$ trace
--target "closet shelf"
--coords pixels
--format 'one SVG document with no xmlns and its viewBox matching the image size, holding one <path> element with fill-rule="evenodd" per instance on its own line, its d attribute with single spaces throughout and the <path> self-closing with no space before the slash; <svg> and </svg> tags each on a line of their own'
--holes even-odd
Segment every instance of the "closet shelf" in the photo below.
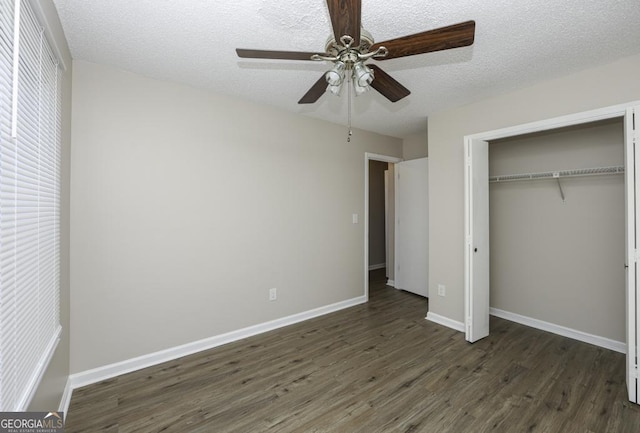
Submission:
<svg viewBox="0 0 640 433">
<path fill-rule="evenodd" d="M 556 179 L 568 177 L 579 177 L 586 176 L 607 175 L 620 174 L 624 173 L 624 166 L 611 166 L 607 167 L 600 167 L 566 170 L 543 172 L 533 173 L 515 174 L 495 176 L 489 176 L 489 183 L 515 181 L 533 180 L 546 179 Z"/>
</svg>

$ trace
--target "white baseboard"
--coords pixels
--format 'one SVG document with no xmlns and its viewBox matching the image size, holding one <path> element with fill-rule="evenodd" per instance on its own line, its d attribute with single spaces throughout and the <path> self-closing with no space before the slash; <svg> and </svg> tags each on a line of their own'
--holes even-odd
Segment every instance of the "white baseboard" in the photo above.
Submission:
<svg viewBox="0 0 640 433">
<path fill-rule="evenodd" d="M 121 375 L 169 361 L 256 335 L 334 312 L 368 302 L 365 296 L 358 297 L 270 321 L 182 345 L 130 359 L 70 375 L 60 406 L 68 406 L 74 389 L 92 384 Z"/>
<path fill-rule="evenodd" d="M 393 280 L 388 280 L 386 284 L 388 286 L 395 287 L 395 281 Z"/>
<path fill-rule="evenodd" d="M 490 314 L 497 317 L 538 329 L 591 344 L 618 352 L 626 354 L 626 343 L 590 334 L 580 331 L 551 323 L 521 315 L 494 308 L 490 308 Z"/>
<path fill-rule="evenodd" d="M 379 263 L 381 264 L 369 265 L 369 268 L 368 266 L 369 271 L 386 268 L 386 263 Z"/>
<path fill-rule="evenodd" d="M 452 319 L 431 312 L 427 312 L 426 320 L 445 326 L 460 332 L 465 332 L 465 327 L 463 322 L 456 321 Z"/>
</svg>

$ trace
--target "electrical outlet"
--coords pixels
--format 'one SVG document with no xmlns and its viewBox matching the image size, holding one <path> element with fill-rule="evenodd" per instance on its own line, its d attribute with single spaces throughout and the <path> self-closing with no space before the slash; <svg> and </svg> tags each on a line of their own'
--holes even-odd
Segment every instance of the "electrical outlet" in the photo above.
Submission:
<svg viewBox="0 0 640 433">
<path fill-rule="evenodd" d="M 269 291 L 269 300 L 271 301 L 275 301 L 277 298 L 277 289 L 275 288 L 271 288 Z"/>
<path fill-rule="evenodd" d="M 437 291 L 438 289 L 438 295 L 444 297 L 446 294 L 446 289 L 445 285 L 441 284 L 438 284 Z"/>
</svg>

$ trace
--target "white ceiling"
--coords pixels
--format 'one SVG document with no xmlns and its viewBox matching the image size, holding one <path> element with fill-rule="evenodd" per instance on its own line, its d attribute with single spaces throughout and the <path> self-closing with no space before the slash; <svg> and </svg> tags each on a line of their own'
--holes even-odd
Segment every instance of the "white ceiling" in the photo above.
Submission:
<svg viewBox="0 0 640 433">
<path fill-rule="evenodd" d="M 605 63 L 640 52 L 640 3 L 636 0 L 402 0 L 398 1 L 362 0 L 362 23 L 378 42 L 472 19 L 476 21 L 475 43 L 470 47 L 376 62 L 413 93 L 394 105 L 374 90 L 353 100 L 353 126 L 397 137 L 405 137 L 424 129 L 425 117 L 438 111 Z M 55 0 L 73 58 L 109 65 L 155 78 L 176 81 L 341 124 L 347 121 L 347 93 L 338 98 L 327 92 L 314 105 L 298 105 L 297 101 L 328 68 L 326 63 L 316 62 L 238 59 L 234 48 L 313 51 L 322 51 L 331 30 L 325 0 Z"/>
</svg>

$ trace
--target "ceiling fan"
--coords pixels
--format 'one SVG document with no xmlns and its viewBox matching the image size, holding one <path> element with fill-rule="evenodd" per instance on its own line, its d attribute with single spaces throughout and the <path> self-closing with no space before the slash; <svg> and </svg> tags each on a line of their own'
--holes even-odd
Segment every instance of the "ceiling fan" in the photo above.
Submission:
<svg viewBox="0 0 640 433">
<path fill-rule="evenodd" d="M 328 38 L 324 53 L 314 52 L 281 51 L 246 49 L 235 49 L 240 58 L 324 61 L 333 62 L 333 67 L 321 76 L 318 80 L 297 103 L 308 104 L 316 102 L 328 87 L 332 93 L 339 95 L 346 77 L 352 83 L 357 96 L 372 87 L 392 102 L 396 102 L 409 95 L 410 91 L 375 64 L 364 65 L 368 59 L 384 60 L 467 46 L 474 43 L 475 21 L 469 21 L 381 42 L 375 43 L 371 34 L 361 27 L 361 0 L 327 0 L 327 5 L 333 28 L 333 35 Z"/>
</svg>

